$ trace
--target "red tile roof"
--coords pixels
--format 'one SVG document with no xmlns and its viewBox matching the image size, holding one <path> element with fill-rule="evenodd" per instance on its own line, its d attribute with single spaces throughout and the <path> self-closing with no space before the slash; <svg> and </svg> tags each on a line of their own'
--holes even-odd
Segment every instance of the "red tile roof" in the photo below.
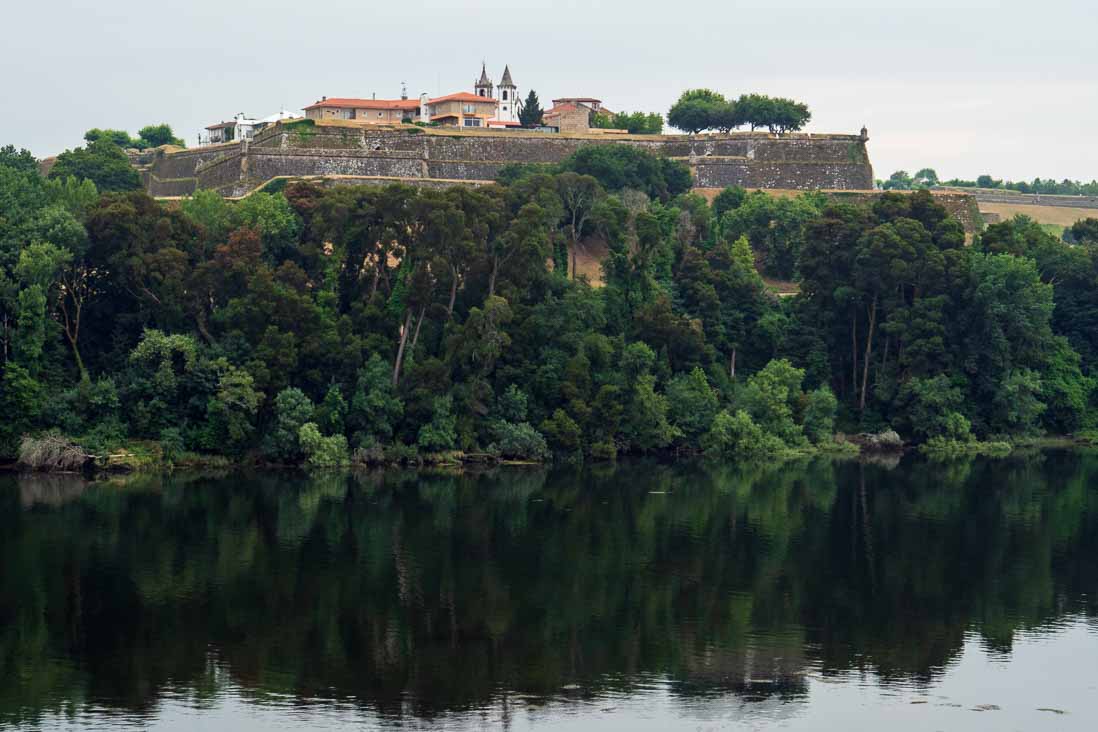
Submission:
<svg viewBox="0 0 1098 732">
<path fill-rule="evenodd" d="M 413 110 L 419 108 L 419 101 L 415 99 L 398 99 L 394 100 L 376 99 L 342 98 L 328 98 L 320 100 L 304 108 L 308 110 L 322 108 L 352 108 Z M 429 104 L 451 101 L 496 105 L 497 99 L 484 97 L 468 92 L 459 92 L 434 98 L 428 100 Z"/>
<path fill-rule="evenodd" d="M 559 104 L 548 110 L 543 113 L 543 116 L 557 115 L 564 112 L 580 110 L 579 105 L 568 103 L 563 104 Z"/>
<path fill-rule="evenodd" d="M 374 99 L 340 98 L 326 98 L 304 108 L 308 110 L 322 108 L 353 108 L 410 110 L 418 108 L 419 104 L 418 100 L 410 99 L 398 99 L 394 100 Z"/>
<path fill-rule="evenodd" d="M 482 97 L 473 93 L 463 92 L 459 92 L 435 98 L 429 100 L 429 104 L 433 104 L 446 101 L 453 101 L 470 102 L 486 104 L 490 103 L 494 104 L 498 101 L 494 98 Z"/>
</svg>

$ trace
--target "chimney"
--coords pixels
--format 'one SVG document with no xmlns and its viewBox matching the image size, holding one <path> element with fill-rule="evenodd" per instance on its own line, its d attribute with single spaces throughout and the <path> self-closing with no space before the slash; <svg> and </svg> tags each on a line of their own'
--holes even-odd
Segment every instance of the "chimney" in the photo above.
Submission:
<svg viewBox="0 0 1098 732">
<path fill-rule="evenodd" d="M 373 92 L 372 95 L 372 100 L 376 100 L 376 92 Z"/>
<path fill-rule="evenodd" d="M 428 107 L 428 96 L 425 92 L 420 94 L 420 121 L 425 123 L 429 122 Z"/>
</svg>

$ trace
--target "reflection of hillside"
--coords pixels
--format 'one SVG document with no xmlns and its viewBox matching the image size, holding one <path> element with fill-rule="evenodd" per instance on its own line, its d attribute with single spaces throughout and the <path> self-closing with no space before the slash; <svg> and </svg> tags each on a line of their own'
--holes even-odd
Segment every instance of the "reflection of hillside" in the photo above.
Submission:
<svg viewBox="0 0 1098 732">
<path fill-rule="evenodd" d="M 880 678 L 931 681 L 957 656 L 966 632 L 978 631 L 990 648 L 1008 651 L 1014 634 L 1073 611 L 1098 615 L 1098 495 L 1096 458 L 1071 453 L 1039 461 L 876 465 L 808 463 L 750 470 L 704 463 L 635 463 L 579 469 L 495 469 L 480 474 L 392 472 L 316 476 L 271 473 L 215 479 L 153 478 L 129 490 L 95 484 L 80 492 L 49 483 L 0 485 L 0 677 L 19 681 L 0 690 L 0 721 L 13 721 L 72 700 L 125 709 L 149 709 L 167 684 L 213 694 L 221 670 L 254 692 L 352 699 L 388 715 L 424 717 L 476 708 L 510 692 L 532 700 L 555 698 L 565 687 L 626 693 L 656 675 L 682 700 L 732 695 L 742 700 L 800 699 L 807 668 L 829 674 L 866 669 Z"/>
<path fill-rule="evenodd" d="M 82 495 L 88 484 L 87 480 L 75 475 L 37 474 L 29 474 L 18 476 L 17 481 L 20 498 L 20 504 L 23 509 L 29 509 L 38 504 L 42 504 L 53 507 L 57 507 L 76 499 Z"/>
<path fill-rule="evenodd" d="M 693 654 L 686 659 L 673 686 L 674 692 L 681 696 L 714 696 L 730 693 L 751 701 L 775 698 L 789 701 L 805 697 L 807 693 L 807 683 L 805 678 L 810 662 L 805 653 L 803 638 L 795 634 L 784 637 L 765 637 L 750 640 L 744 648 L 711 648 L 701 653 Z"/>
</svg>

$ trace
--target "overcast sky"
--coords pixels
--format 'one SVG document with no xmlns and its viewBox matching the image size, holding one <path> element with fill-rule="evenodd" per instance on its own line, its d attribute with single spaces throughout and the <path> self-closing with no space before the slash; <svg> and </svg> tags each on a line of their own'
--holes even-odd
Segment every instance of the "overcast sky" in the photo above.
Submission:
<svg viewBox="0 0 1098 732">
<path fill-rule="evenodd" d="M 483 60 L 496 81 L 507 62 L 522 96 L 533 87 L 545 103 L 555 96 L 595 96 L 613 110 L 665 111 L 684 88 L 709 87 L 731 96 L 753 91 L 805 100 L 814 112 L 810 132 L 855 132 L 866 124 L 876 176 L 931 166 L 944 177 L 973 177 L 984 172 L 1015 179 L 1042 177 L 1098 179 L 1098 0 L 896 2 L 892 0 L 824 2 L 710 0 L 652 5 L 643 2 L 451 0 L 188 0 L 168 4 L 154 0 L 12 0 L 0 12 L 6 26 L 0 50 L 0 140 L 45 156 L 79 144 L 89 127 L 137 128 L 165 120 L 191 145 L 202 127 L 242 111 L 257 117 L 304 106 L 323 96 L 399 97 L 402 80 L 412 95 L 469 90 Z"/>
</svg>

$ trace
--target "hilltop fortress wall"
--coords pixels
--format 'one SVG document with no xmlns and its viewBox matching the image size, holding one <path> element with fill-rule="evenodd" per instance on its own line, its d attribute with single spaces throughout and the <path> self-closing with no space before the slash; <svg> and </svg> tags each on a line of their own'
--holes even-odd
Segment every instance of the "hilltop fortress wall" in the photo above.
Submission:
<svg viewBox="0 0 1098 732">
<path fill-rule="evenodd" d="M 873 188 L 873 174 L 863 137 L 851 135 L 741 133 L 689 136 L 651 135 L 559 134 L 521 131 L 459 130 L 406 126 L 370 128 L 333 123 L 307 124 L 279 124 L 259 133 L 253 141 L 174 152 L 159 150 L 135 160 L 149 193 L 160 198 L 187 195 L 198 189 L 213 189 L 230 198 L 245 195 L 275 177 L 327 177 L 359 183 L 401 181 L 430 184 L 490 182 L 509 163 L 556 163 L 586 144 L 631 144 L 688 164 L 699 188 L 719 188 L 736 185 L 748 188 L 811 190 L 865 190 Z"/>
</svg>

